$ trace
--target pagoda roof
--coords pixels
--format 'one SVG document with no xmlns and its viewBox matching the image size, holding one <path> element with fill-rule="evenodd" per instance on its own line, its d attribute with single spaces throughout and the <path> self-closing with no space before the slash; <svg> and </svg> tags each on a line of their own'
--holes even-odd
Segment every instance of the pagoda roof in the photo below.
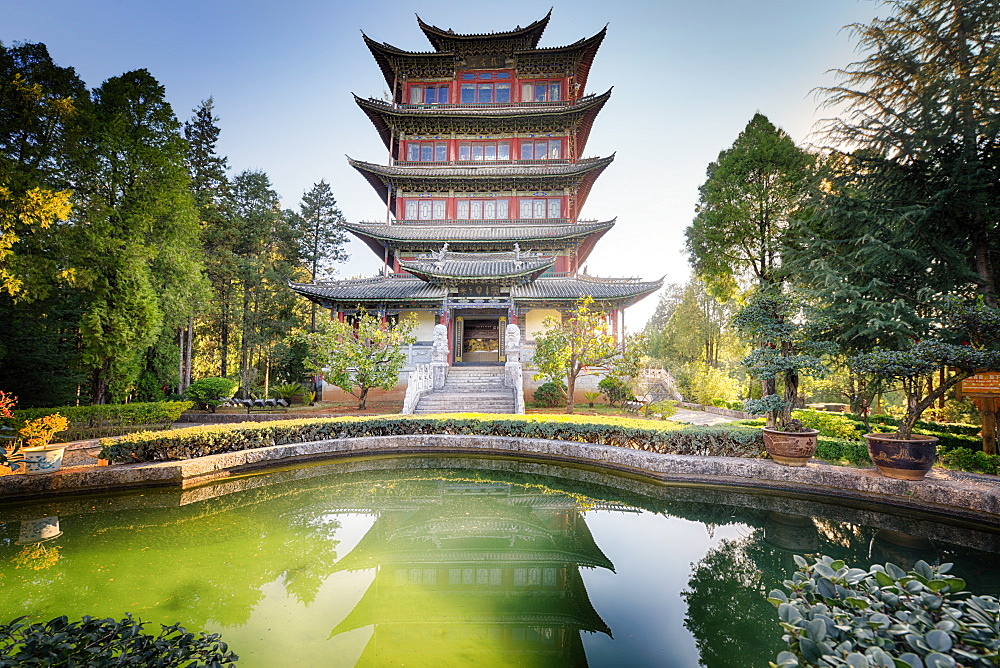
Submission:
<svg viewBox="0 0 1000 668">
<path fill-rule="evenodd" d="M 509 165 L 435 166 L 385 166 L 348 158 L 349 163 L 367 179 L 383 201 L 389 200 L 389 185 L 394 190 L 421 192 L 452 189 L 459 191 L 547 190 L 576 186 L 578 207 L 582 208 L 595 180 L 614 159 L 613 154 L 607 157 L 582 159 L 574 163 L 551 165 L 531 165 L 513 164 Z M 395 214 L 395 201 L 391 201 L 391 209 Z"/>
<path fill-rule="evenodd" d="M 402 273 L 364 279 L 355 279 L 314 284 L 290 283 L 290 287 L 304 297 L 327 307 L 338 305 L 349 308 L 356 306 L 378 306 L 403 307 L 412 304 L 441 303 L 447 295 L 447 288 Z M 513 302 L 531 305 L 570 305 L 588 295 L 598 302 L 610 303 L 618 307 L 629 306 L 662 287 L 663 279 L 655 281 L 644 281 L 634 278 L 603 278 L 584 275 L 562 277 L 542 277 L 513 289 Z"/>
<path fill-rule="evenodd" d="M 455 51 L 412 52 L 372 39 L 362 31 L 364 41 L 383 74 L 385 80 L 395 96 L 402 81 L 435 79 L 452 80 L 459 69 L 470 68 L 466 59 L 470 48 L 474 47 L 475 53 L 487 53 L 505 56 L 507 63 L 503 68 L 514 67 L 520 77 L 569 76 L 574 77 L 579 91 L 584 91 L 593 61 L 607 31 L 607 26 L 593 36 L 565 46 L 537 48 L 516 48 L 517 40 L 491 39 L 485 36 L 454 36 Z M 460 42 L 458 38 L 467 39 Z"/>
<path fill-rule="evenodd" d="M 502 134 L 516 128 L 520 131 L 540 133 L 575 131 L 577 153 L 583 152 L 595 119 L 612 94 L 612 88 L 603 94 L 591 95 L 569 102 L 548 104 L 540 103 L 505 106 L 478 106 L 450 105 L 396 106 L 386 101 L 355 96 L 355 101 L 371 120 L 387 148 L 392 148 L 394 130 L 416 135 L 440 135 L 455 132 L 463 134 Z"/>
<path fill-rule="evenodd" d="M 372 625 L 432 626 L 453 625 L 565 625 L 575 629 L 611 635 L 611 630 L 594 608 L 579 572 L 572 568 L 568 569 L 565 587 L 548 591 L 531 589 L 513 592 L 501 589 L 476 590 L 467 588 L 459 593 L 443 596 L 437 588 L 397 584 L 383 567 L 377 573 L 374 581 L 351 612 L 331 631 L 331 636 Z M 432 641 L 434 634 L 428 633 L 427 638 Z M 426 569 L 426 562 L 419 562 Z"/>
<path fill-rule="evenodd" d="M 662 288 L 663 278 L 656 281 L 643 281 L 637 278 L 603 278 L 579 274 L 571 277 L 543 277 L 532 283 L 517 288 L 513 298 L 515 302 L 573 302 L 587 296 L 591 297 L 597 302 L 614 302 L 627 306 Z"/>
<path fill-rule="evenodd" d="M 301 295 L 321 304 L 369 305 L 374 303 L 403 304 L 415 302 L 426 302 L 439 303 L 445 297 L 446 289 L 441 286 L 432 285 L 420 279 L 396 275 L 310 284 L 290 282 L 290 287 Z"/>
<path fill-rule="evenodd" d="M 455 221 L 451 224 L 425 225 L 421 224 L 346 223 L 342 226 L 368 245 L 382 259 L 386 247 L 409 250 L 428 250 L 446 242 L 453 248 L 464 251 L 507 249 L 514 242 L 520 243 L 525 250 L 548 249 L 560 249 L 572 244 L 579 244 L 577 252 L 578 261 L 584 261 L 598 240 L 617 223 L 614 219 L 609 221 L 556 224 L 525 224 L 503 221 L 499 224 L 485 224 L 471 225 L 466 221 Z"/>
<path fill-rule="evenodd" d="M 524 253 L 519 250 L 502 253 L 467 253 L 448 251 L 445 245 L 440 252 L 426 255 L 413 260 L 401 262 L 401 267 L 413 275 L 433 283 L 440 283 L 482 282 L 485 278 L 495 283 L 498 279 L 510 284 L 521 284 L 537 278 L 547 270 L 553 268 L 555 257 Z"/>
<path fill-rule="evenodd" d="M 480 34 L 460 34 L 451 29 L 442 29 L 426 23 L 417 15 L 418 24 L 436 51 L 443 52 L 453 51 L 455 46 L 463 42 L 478 41 L 516 40 L 520 42 L 527 42 L 528 48 L 535 49 L 551 17 L 552 9 L 550 8 L 549 12 L 542 18 L 523 28 L 519 26 L 511 31 Z"/>
</svg>

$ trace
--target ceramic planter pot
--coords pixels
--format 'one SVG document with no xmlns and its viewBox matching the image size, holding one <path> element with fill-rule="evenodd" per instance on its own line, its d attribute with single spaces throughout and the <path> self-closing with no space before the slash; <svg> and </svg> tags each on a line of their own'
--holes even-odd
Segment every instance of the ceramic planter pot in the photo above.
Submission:
<svg viewBox="0 0 1000 668">
<path fill-rule="evenodd" d="M 50 540 L 57 537 L 62 533 L 59 526 L 59 516 L 48 516 L 46 517 L 30 520 L 22 521 L 20 525 L 20 531 L 16 545 L 26 545 L 38 543 Z"/>
<path fill-rule="evenodd" d="M 764 520 L 764 538 L 765 542 L 779 549 L 794 552 L 799 554 L 815 552 L 819 547 L 819 535 L 813 518 L 776 512 L 770 512 Z"/>
<path fill-rule="evenodd" d="M 881 474 L 892 478 L 908 480 L 921 480 L 935 463 L 938 438 L 933 436 L 913 435 L 908 439 L 900 439 L 897 434 L 865 434 L 869 456 Z"/>
<path fill-rule="evenodd" d="M 25 473 L 29 475 L 35 475 L 57 472 L 61 467 L 66 447 L 63 446 L 45 448 L 35 447 L 23 448 L 21 452 L 23 453 L 23 463 L 25 467 Z"/>
<path fill-rule="evenodd" d="M 785 432 L 772 429 L 764 428 L 763 435 L 765 447 L 771 459 L 780 464 L 791 466 L 804 466 L 813 456 L 815 452 L 819 431 L 811 429 L 798 432 Z"/>
</svg>

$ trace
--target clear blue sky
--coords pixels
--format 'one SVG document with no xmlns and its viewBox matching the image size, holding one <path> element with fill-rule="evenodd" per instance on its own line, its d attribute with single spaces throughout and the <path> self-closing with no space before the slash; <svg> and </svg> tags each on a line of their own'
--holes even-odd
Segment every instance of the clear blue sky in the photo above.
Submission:
<svg viewBox="0 0 1000 668">
<path fill-rule="evenodd" d="M 428 23 L 462 32 L 504 31 L 542 18 L 550 4 L 510 0 L 503 2 L 273 0 L 0 0 L 0 42 L 44 42 L 59 65 L 74 67 L 90 88 L 131 69 L 146 68 L 164 85 L 176 115 L 184 121 L 201 100 L 214 97 L 222 131 L 219 147 L 235 173 L 247 168 L 265 170 L 288 207 L 296 207 L 303 192 L 322 178 L 331 183 L 344 214 L 351 221 L 384 219 L 384 205 L 363 178 L 346 164 L 345 156 L 385 163 L 386 149 L 350 94 L 379 97 L 387 87 L 360 34 L 409 50 L 432 50 L 416 24 L 415 13 Z M 822 115 L 810 90 L 833 81 L 827 70 L 847 65 L 856 55 L 845 24 L 868 21 L 880 12 L 872 0 L 576 0 L 556 4 L 540 46 L 563 46 L 610 27 L 591 72 L 587 90 L 601 93 L 614 85 L 613 97 L 598 118 L 586 150 L 591 157 L 617 152 L 616 160 L 596 183 L 582 217 L 619 220 L 589 258 L 589 274 L 606 276 L 639 276 L 683 283 L 690 272 L 683 250 L 683 231 L 690 222 L 707 164 L 731 143 L 757 110 L 802 144 Z M 352 260 L 341 271 L 342 277 L 374 274 L 379 263 L 365 246 L 351 243 Z M 655 295 L 626 312 L 628 329 L 640 328 L 655 308 Z"/>
</svg>

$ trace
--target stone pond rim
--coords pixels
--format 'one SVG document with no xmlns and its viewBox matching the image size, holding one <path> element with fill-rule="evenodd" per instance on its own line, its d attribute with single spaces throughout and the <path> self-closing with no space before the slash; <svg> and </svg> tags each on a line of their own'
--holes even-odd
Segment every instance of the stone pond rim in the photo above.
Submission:
<svg viewBox="0 0 1000 668">
<path fill-rule="evenodd" d="M 322 459 L 410 455 L 470 455 L 556 462 L 622 473 L 659 482 L 751 489 L 853 503 L 874 503 L 896 509 L 929 512 L 1000 529 L 1000 484 L 995 477 L 940 469 L 936 469 L 921 481 L 899 480 L 880 475 L 875 469 L 860 469 L 815 463 L 802 467 L 783 466 L 766 459 L 668 455 L 624 448 L 575 442 L 493 436 L 444 435 L 411 435 L 334 439 L 238 451 L 185 460 L 109 466 L 78 466 L 47 476 L 0 475 L 0 502 L 167 486 L 188 488 L 235 476 Z"/>
</svg>

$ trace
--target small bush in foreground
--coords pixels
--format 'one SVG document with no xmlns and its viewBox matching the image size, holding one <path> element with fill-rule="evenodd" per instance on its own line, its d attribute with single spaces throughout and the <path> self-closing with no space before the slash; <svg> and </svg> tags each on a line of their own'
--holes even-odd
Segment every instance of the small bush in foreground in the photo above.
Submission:
<svg viewBox="0 0 1000 668">
<path fill-rule="evenodd" d="M 143 632 L 144 623 L 127 614 L 121 621 L 84 616 L 80 621 L 71 622 L 64 616 L 40 623 L 27 624 L 24 616 L 0 627 L 0 666 L 42 666 L 53 667 L 84 666 L 88 668 L 120 667 L 153 668 L 207 667 L 222 668 L 235 665 L 238 658 L 220 638 L 219 634 L 189 633 L 180 625 L 162 626 L 157 636 Z"/>
<path fill-rule="evenodd" d="M 209 377 L 194 381 L 185 391 L 186 396 L 196 402 L 200 410 L 208 410 L 213 413 L 220 404 L 231 397 L 237 386 L 237 381 L 228 378 L 216 377 Z"/>
<path fill-rule="evenodd" d="M 354 437 L 451 434 L 531 438 L 580 442 L 629 448 L 660 453 L 708 456 L 761 457 L 763 450 L 760 430 L 736 425 L 698 426 L 684 427 L 676 423 L 654 423 L 638 419 L 561 416 L 503 416 L 458 414 L 445 417 L 429 416 L 385 416 L 287 420 L 256 424 L 242 424 L 187 428 L 163 432 L 134 434 L 116 439 L 105 439 L 100 457 L 119 463 L 186 459 L 228 452 L 295 443 Z"/>
<path fill-rule="evenodd" d="M 536 404 L 541 407 L 557 407 L 566 405 L 566 389 L 563 384 L 552 381 L 548 381 L 539 386 L 533 393 L 533 397 Z"/>
<path fill-rule="evenodd" d="M 893 564 L 873 565 L 869 571 L 848 567 L 844 562 L 822 555 L 810 566 L 802 556 L 794 555 L 800 569 L 784 585 L 790 596 L 779 590 L 772 591 L 767 600 L 776 606 L 789 650 L 779 654 L 773 668 L 800 666 L 843 666 L 851 668 L 953 668 L 960 666 L 971 668 L 995 667 L 998 663 L 1000 607 L 996 598 L 989 596 L 974 596 L 964 591 L 965 581 L 949 575 L 950 563 L 935 568 L 920 560 L 909 574 Z"/>
<path fill-rule="evenodd" d="M 981 450 L 974 450 L 967 448 L 957 448 L 940 454 L 939 463 L 948 468 L 994 475 L 1000 474 L 1000 455 L 985 453 Z"/>
</svg>

